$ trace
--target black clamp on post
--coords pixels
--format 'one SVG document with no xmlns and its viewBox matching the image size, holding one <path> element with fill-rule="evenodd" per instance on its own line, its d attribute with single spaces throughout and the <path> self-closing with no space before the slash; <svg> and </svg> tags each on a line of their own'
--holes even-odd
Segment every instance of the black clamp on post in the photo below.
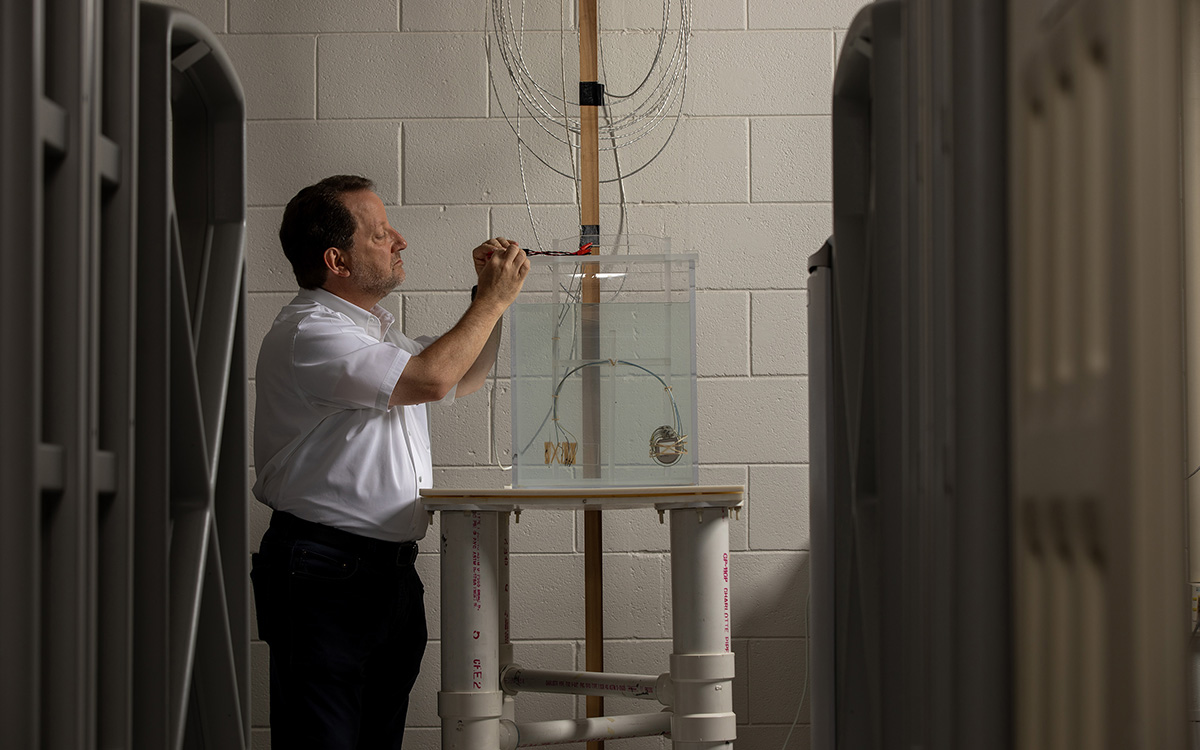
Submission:
<svg viewBox="0 0 1200 750">
<path fill-rule="evenodd" d="M 604 88 L 603 84 L 596 82 L 587 82 L 581 81 L 579 85 L 580 87 L 580 106 L 603 106 L 604 102 Z"/>
<path fill-rule="evenodd" d="M 580 248 L 584 247 L 586 244 L 591 243 L 594 247 L 599 241 L 599 237 L 600 229 L 599 225 L 581 225 L 580 240 Z"/>
</svg>

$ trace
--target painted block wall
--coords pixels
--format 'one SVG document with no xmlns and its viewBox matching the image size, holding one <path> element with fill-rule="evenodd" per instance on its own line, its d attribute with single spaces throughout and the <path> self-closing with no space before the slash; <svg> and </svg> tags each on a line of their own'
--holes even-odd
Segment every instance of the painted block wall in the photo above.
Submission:
<svg viewBox="0 0 1200 750">
<path fill-rule="evenodd" d="M 626 181 L 629 230 L 671 237 L 675 250 L 698 253 L 698 355 L 703 483 L 746 485 L 747 504 L 731 528 L 738 750 L 781 748 L 797 710 L 805 675 L 808 515 L 806 260 L 831 232 L 830 93 L 838 43 L 862 0 L 695 0 L 685 117 L 672 143 L 651 167 Z M 178 3 L 218 33 L 238 71 L 247 99 L 249 340 L 252 366 L 261 336 L 297 287 L 274 237 L 284 204 L 299 188 L 329 174 L 355 172 L 374 178 L 394 224 L 407 239 L 405 284 L 385 301 L 410 335 L 445 331 L 465 309 L 473 279 L 469 250 L 489 236 L 504 235 L 532 246 L 534 239 L 519 175 L 516 142 L 497 105 L 513 106 L 506 80 L 497 81 L 501 102 L 490 91 L 485 50 L 485 4 L 402 0 L 183 0 Z M 527 512 L 513 528 L 513 632 L 518 660 L 529 666 L 583 669 L 582 517 L 568 512 Z M 621 511 L 605 515 L 606 665 L 611 671 L 666 672 L 670 646 L 669 533 L 652 512 Z M 482 392 L 434 413 L 433 444 L 438 487 L 503 486 L 510 478 L 494 464 L 509 448 L 508 356 L 502 352 L 495 394 Z M 431 640 L 410 709 L 406 748 L 438 749 L 439 577 L 434 524 L 418 563 L 428 594 Z M 533 215 L 542 242 L 578 233 L 578 213 L 571 184 L 528 158 L 524 162 Z M 621 50 L 638 50 L 662 6 L 622 0 L 600 0 L 609 59 L 636 69 L 636 59 L 622 60 Z M 254 748 L 270 748 L 266 644 L 255 641 L 253 706 Z M 583 701 L 564 696 L 521 696 L 519 720 L 584 716 Z M 528 0 L 529 49 L 558 44 L 559 4 Z M 618 194 L 612 185 L 602 188 L 602 225 L 616 227 Z M 639 739 L 609 744 L 630 750 L 669 748 L 666 739 Z M 260 537 L 270 513 L 251 499 L 253 541 Z M 807 704 L 788 747 L 808 748 Z M 609 713 L 651 710 L 647 705 L 608 700 Z M 568 39 L 568 65 L 578 65 L 574 39 Z"/>
</svg>

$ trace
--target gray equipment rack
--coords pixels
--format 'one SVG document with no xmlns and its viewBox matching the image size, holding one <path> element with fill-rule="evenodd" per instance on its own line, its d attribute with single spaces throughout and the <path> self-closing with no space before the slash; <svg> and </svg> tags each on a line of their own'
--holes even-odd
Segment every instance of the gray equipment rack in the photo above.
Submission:
<svg viewBox="0 0 1200 750">
<path fill-rule="evenodd" d="M 5 396 L 0 417 L 0 472 L 5 476 L 0 522 L 0 748 L 245 748 L 249 743 L 249 595 L 246 517 L 248 459 L 243 238 L 245 207 L 244 115 L 239 80 L 212 33 L 179 9 L 128 1 L 35 0 L 0 4 L 0 219 L 16 244 L 0 286 L 0 380 Z"/>
<path fill-rule="evenodd" d="M 1005 89 L 1004 3 L 990 0 L 880 0 L 860 10 L 846 36 L 836 70 L 833 99 L 834 237 L 810 260 L 809 303 L 812 748 L 818 750 L 1010 748 L 1011 710 L 1007 397 Z"/>
</svg>

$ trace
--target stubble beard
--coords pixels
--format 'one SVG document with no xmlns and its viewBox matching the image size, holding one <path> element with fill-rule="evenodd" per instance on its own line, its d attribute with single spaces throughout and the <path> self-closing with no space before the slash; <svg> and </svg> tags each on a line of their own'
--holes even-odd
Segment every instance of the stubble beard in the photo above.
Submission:
<svg viewBox="0 0 1200 750">
<path fill-rule="evenodd" d="M 359 287 L 365 293 L 378 296 L 382 298 L 399 286 L 404 277 L 403 269 L 394 264 L 390 268 L 391 273 L 385 275 L 370 267 L 360 268 L 358 272 Z"/>
</svg>

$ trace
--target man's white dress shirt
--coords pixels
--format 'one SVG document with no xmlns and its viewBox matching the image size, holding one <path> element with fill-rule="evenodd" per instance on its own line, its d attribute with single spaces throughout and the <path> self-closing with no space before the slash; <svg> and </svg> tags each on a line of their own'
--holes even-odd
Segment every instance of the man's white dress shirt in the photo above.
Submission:
<svg viewBox="0 0 1200 750">
<path fill-rule="evenodd" d="M 429 345 L 435 338 L 410 339 L 393 327 L 395 317 L 377 304 L 370 312 L 322 289 L 301 291 L 278 315 L 262 343 L 257 365 L 254 446 L 257 480 L 252 491 L 260 501 L 277 510 L 365 536 L 393 541 L 414 541 L 423 537 L 429 521 L 420 506 L 418 490 L 433 485 L 427 405 L 387 407 L 390 396 L 408 360 Z M 442 403 L 454 401 L 453 389 Z"/>
</svg>

